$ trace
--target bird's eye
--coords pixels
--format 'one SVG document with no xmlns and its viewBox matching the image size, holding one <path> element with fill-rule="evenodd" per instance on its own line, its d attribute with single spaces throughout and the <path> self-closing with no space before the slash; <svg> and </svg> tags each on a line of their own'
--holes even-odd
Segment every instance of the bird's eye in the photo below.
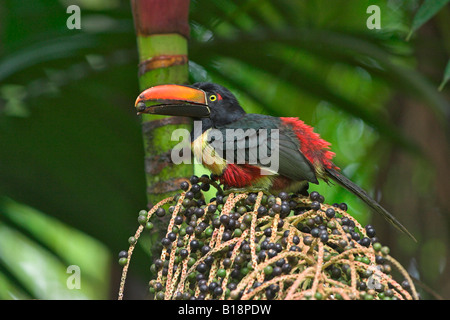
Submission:
<svg viewBox="0 0 450 320">
<path fill-rule="evenodd" d="M 216 95 L 212 95 L 209 97 L 210 101 L 216 101 L 217 100 L 217 96 Z"/>
</svg>

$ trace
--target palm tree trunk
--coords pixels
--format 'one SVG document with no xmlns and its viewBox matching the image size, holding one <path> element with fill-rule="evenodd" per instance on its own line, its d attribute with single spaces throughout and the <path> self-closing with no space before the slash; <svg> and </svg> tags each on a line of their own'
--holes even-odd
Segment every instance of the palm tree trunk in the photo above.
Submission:
<svg viewBox="0 0 450 320">
<path fill-rule="evenodd" d="M 189 8 L 189 0 L 131 0 L 139 57 L 139 83 L 141 91 L 153 86 L 170 83 L 183 84 L 188 83 L 188 58 L 187 54 L 189 30 L 188 18 Z M 147 185 L 147 197 L 149 207 L 164 198 L 174 193 L 178 188 L 181 181 L 193 174 L 193 166 L 187 164 L 173 165 L 170 156 L 170 151 L 177 142 L 171 140 L 171 134 L 175 129 L 182 128 L 191 129 L 191 121 L 181 117 L 166 117 L 143 114 L 142 119 L 142 128 L 145 152 L 145 166 Z"/>
</svg>

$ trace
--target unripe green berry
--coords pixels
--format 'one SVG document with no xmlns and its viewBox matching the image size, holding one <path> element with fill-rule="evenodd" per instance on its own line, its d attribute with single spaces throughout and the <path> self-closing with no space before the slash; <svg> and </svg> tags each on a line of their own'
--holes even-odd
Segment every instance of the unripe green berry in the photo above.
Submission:
<svg viewBox="0 0 450 320">
<path fill-rule="evenodd" d="M 119 259 L 119 265 L 124 266 L 127 264 L 128 260 L 127 258 L 123 257 Z"/>
</svg>

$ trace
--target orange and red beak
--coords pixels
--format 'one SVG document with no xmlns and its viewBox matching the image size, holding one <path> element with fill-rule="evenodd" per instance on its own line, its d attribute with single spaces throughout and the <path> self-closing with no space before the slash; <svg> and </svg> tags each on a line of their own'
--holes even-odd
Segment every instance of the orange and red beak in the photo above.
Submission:
<svg viewBox="0 0 450 320">
<path fill-rule="evenodd" d="M 179 85 L 162 85 L 158 86 L 152 87 L 142 92 L 138 97 L 135 103 L 135 107 L 139 115 L 140 113 L 175 116 L 185 116 L 195 118 L 208 117 L 210 113 L 205 92 L 202 90 L 187 86 Z"/>
</svg>

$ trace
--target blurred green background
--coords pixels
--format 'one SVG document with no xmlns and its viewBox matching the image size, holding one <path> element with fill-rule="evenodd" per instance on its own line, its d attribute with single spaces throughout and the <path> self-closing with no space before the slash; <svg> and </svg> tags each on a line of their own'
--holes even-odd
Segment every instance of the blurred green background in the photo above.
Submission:
<svg viewBox="0 0 450 320">
<path fill-rule="evenodd" d="M 398 259 L 418 281 L 417 287 L 424 299 L 450 298 L 449 242 L 450 212 L 449 85 L 450 20 L 449 1 L 389 0 L 372 1 L 352 0 L 291 0 L 192 0 L 190 12 L 191 39 L 189 43 L 190 81 L 213 81 L 229 87 L 238 97 L 247 112 L 300 117 L 332 144 L 336 162 L 350 178 L 365 188 L 400 220 L 418 238 L 418 244 L 401 235 L 349 193 L 337 186 L 320 185 L 311 189 L 321 192 L 328 203 L 347 202 L 351 213 L 363 224 L 373 224 L 382 243 L 390 246 L 392 256 Z M 138 89 L 136 41 L 130 3 L 124 0 L 2 0 L 0 8 L 0 299 L 116 299 L 121 270 L 117 263 L 117 253 L 128 248 L 127 238 L 136 231 L 138 211 L 146 208 L 144 158 L 140 121 L 133 108 Z M 144 238 L 133 256 L 125 294 L 126 298 L 145 299 L 151 259 L 148 254 L 148 241 Z M 66 26 L 68 5 L 81 7 L 81 30 L 69 30 Z M 367 7 L 374 4 L 380 7 L 381 29 L 369 29 Z M 70 289 L 71 265 L 79 266 L 81 289 Z"/>
</svg>

